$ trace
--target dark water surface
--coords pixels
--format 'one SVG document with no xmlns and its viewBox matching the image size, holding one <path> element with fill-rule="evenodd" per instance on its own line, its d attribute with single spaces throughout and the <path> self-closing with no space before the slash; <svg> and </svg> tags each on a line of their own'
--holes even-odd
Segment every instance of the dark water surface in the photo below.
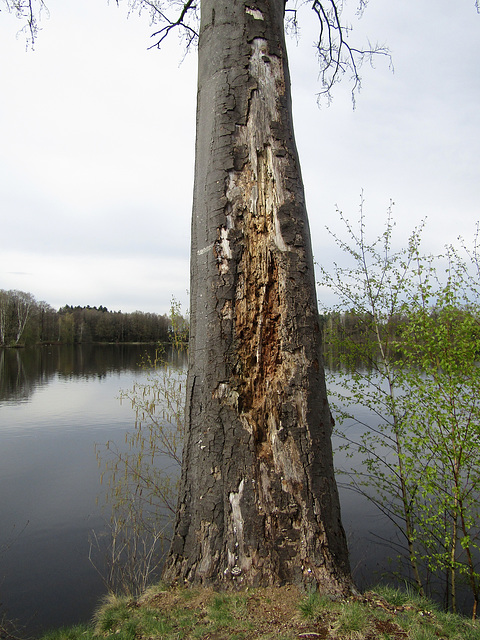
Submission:
<svg viewBox="0 0 480 640">
<path fill-rule="evenodd" d="M 133 430 L 134 414 L 128 403 L 119 403 L 120 390 L 132 388 L 134 380 L 143 380 L 148 374 L 138 365 L 146 351 L 145 345 L 106 346 L 48 347 L 20 350 L 0 350 L 0 601 L 8 617 L 18 619 L 28 633 L 37 634 L 42 630 L 89 620 L 105 589 L 101 578 L 88 560 L 91 530 L 101 533 L 108 515 L 96 502 L 102 491 L 94 444 L 112 440 L 120 444 L 124 443 L 125 432 Z M 343 519 L 350 545 L 352 565 L 359 587 L 375 583 L 386 568 L 391 550 L 378 543 L 377 535 L 388 539 L 394 535 L 375 509 L 359 496 L 341 489 Z"/>
<path fill-rule="evenodd" d="M 0 350 L 0 600 L 7 615 L 27 626 L 27 632 L 88 620 L 104 590 L 102 580 L 88 559 L 91 530 L 101 531 L 108 514 L 95 502 L 102 492 L 94 445 L 112 440 L 123 444 L 125 432 L 133 428 L 134 418 L 130 405 L 118 401 L 120 390 L 132 388 L 133 381 L 147 375 L 138 365 L 146 351 L 146 346 L 107 346 L 47 347 L 24 350 Z"/>
</svg>

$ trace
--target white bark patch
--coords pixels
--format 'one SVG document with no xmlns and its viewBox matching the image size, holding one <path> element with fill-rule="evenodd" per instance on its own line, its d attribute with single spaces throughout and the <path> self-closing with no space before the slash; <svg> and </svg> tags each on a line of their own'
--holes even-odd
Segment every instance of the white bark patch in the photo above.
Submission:
<svg viewBox="0 0 480 640">
<path fill-rule="evenodd" d="M 197 254 L 198 256 L 203 255 L 209 252 L 214 246 L 214 244 L 212 244 L 202 249 L 197 250 Z"/>
<path fill-rule="evenodd" d="M 278 219 L 277 212 L 275 209 L 273 213 L 274 218 L 275 236 L 275 243 L 277 247 L 280 251 L 284 252 L 288 250 L 288 248 L 285 242 L 281 233 L 280 225 Z"/>
<path fill-rule="evenodd" d="M 264 17 L 261 11 L 257 9 L 253 9 L 249 7 L 246 7 L 246 12 L 247 14 L 252 16 L 254 19 L 259 20 L 264 20 Z"/>
<path fill-rule="evenodd" d="M 227 259 L 231 259 L 232 255 L 230 244 L 228 238 L 228 230 L 222 227 L 221 232 L 221 241 L 223 256 L 227 258 Z"/>
<path fill-rule="evenodd" d="M 243 194 L 241 187 L 236 183 L 236 173 L 234 170 L 230 170 L 228 176 L 228 182 L 226 190 L 226 195 L 227 199 L 231 202 L 241 198 Z M 231 213 L 226 217 L 233 220 Z"/>
<path fill-rule="evenodd" d="M 234 536 L 236 543 L 236 547 L 240 556 L 243 556 L 244 543 L 243 542 L 243 533 L 244 523 L 240 503 L 243 495 L 244 483 L 244 478 L 239 483 L 238 492 L 230 492 L 229 499 L 232 510 L 232 520 Z"/>
<path fill-rule="evenodd" d="M 255 126 L 265 119 L 266 131 L 269 131 L 269 125 L 271 121 L 280 121 L 280 116 L 277 101 L 279 93 L 284 93 L 284 83 L 283 64 L 281 59 L 274 55 L 270 55 L 267 41 L 261 38 L 255 38 L 252 43 L 252 51 L 250 59 L 250 71 L 253 77 L 257 79 L 259 88 L 257 93 L 258 101 L 256 105 L 252 103 L 253 109 L 251 115 Z M 258 144 L 257 148 L 262 148 Z"/>
<path fill-rule="evenodd" d="M 229 230 L 222 226 L 219 230 L 219 239 L 215 242 L 214 247 L 215 254 L 219 271 L 222 275 L 228 272 L 229 268 L 229 261 L 232 257 L 232 254 L 230 244 L 228 237 Z"/>
<path fill-rule="evenodd" d="M 277 214 L 278 208 L 292 197 L 284 189 L 283 168 L 283 155 L 276 154 L 278 143 L 270 137 L 263 139 L 272 121 L 278 121 L 280 117 L 278 110 L 278 95 L 284 92 L 283 64 L 281 59 L 276 56 L 269 54 L 268 43 L 260 37 L 252 41 L 252 53 L 250 61 L 250 70 L 253 77 L 257 79 L 259 89 L 252 96 L 249 121 L 245 130 L 245 142 L 249 147 L 249 155 L 252 168 L 257 180 L 257 185 L 252 185 L 251 194 L 251 211 L 255 214 L 264 213 L 273 220 L 273 240 L 277 248 L 283 252 L 289 250 L 282 236 Z"/>
<path fill-rule="evenodd" d="M 224 397 L 228 392 L 228 384 L 224 383 L 220 383 L 217 388 L 217 397 L 222 398 L 220 397 Z"/>
<path fill-rule="evenodd" d="M 220 468 L 216 466 L 212 468 L 210 472 L 213 477 L 216 481 L 219 481 L 220 480 L 222 476 Z"/>
<path fill-rule="evenodd" d="M 233 318 L 233 312 L 232 303 L 230 300 L 226 300 L 222 308 L 222 318 L 226 320 L 232 320 Z"/>
<path fill-rule="evenodd" d="M 238 403 L 239 395 L 237 391 L 231 388 L 229 384 L 225 382 L 220 382 L 212 393 L 212 397 L 223 401 L 227 405 L 231 407 L 236 411 L 238 411 Z"/>
</svg>

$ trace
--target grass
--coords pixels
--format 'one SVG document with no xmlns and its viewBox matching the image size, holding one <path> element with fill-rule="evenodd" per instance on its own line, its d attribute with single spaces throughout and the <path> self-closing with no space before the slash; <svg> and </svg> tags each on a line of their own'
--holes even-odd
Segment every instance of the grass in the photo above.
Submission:
<svg viewBox="0 0 480 640">
<path fill-rule="evenodd" d="M 81 625 L 47 633 L 40 640 L 298 640 L 480 640 L 480 622 L 473 622 L 463 617 L 442 612 L 431 602 L 411 592 L 383 587 L 356 597 L 334 601 L 315 592 L 301 595 L 295 587 L 252 589 L 236 592 L 218 593 L 210 589 L 167 588 L 159 585 L 151 588 L 139 599 L 110 596 L 102 602 L 91 625 Z"/>
<path fill-rule="evenodd" d="M 304 619 L 313 619 L 318 617 L 327 610 L 331 610 L 335 609 L 335 605 L 332 600 L 332 599 L 327 596 L 322 596 L 316 591 L 310 591 L 308 595 L 301 599 L 298 604 L 298 608 L 301 614 Z"/>
<path fill-rule="evenodd" d="M 354 601 L 348 604 L 348 606 L 342 606 L 338 616 L 335 621 L 332 627 L 335 635 L 344 638 L 366 638 L 373 625 L 369 613 L 363 603 Z"/>
</svg>

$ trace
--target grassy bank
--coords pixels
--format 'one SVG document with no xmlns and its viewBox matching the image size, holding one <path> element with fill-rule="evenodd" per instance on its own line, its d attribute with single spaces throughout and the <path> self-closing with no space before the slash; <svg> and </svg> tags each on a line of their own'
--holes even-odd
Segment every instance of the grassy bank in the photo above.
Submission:
<svg viewBox="0 0 480 640">
<path fill-rule="evenodd" d="M 315 593 L 301 594 L 294 587 L 268 588 L 232 593 L 220 593 L 205 589 L 166 588 L 154 586 L 138 599 L 109 596 L 98 610 L 91 625 L 58 630 L 44 635 L 42 640 L 98 640 L 102 639 L 129 640 L 174 640 L 187 639 L 210 640 L 291 640 L 295 639 L 340 640 L 480 640 L 480 623 L 452 614 L 443 613 L 430 601 L 399 590 L 383 588 L 347 600 L 334 602 Z"/>
</svg>

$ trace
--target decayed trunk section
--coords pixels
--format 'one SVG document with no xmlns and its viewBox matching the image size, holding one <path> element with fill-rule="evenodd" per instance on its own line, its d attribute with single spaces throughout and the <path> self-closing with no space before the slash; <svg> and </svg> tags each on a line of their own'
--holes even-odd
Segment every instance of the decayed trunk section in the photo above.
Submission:
<svg viewBox="0 0 480 640">
<path fill-rule="evenodd" d="M 312 255 L 300 169 L 293 135 L 288 70 L 284 38 L 284 0 L 202 0 L 202 21 L 200 34 L 196 161 L 192 233 L 191 280 L 191 327 L 186 436 L 179 504 L 173 540 L 164 575 L 165 579 L 217 585 L 316 584 L 324 591 L 337 594 L 351 589 L 347 550 L 341 522 L 330 440 L 331 422 L 324 381 Z"/>
</svg>

